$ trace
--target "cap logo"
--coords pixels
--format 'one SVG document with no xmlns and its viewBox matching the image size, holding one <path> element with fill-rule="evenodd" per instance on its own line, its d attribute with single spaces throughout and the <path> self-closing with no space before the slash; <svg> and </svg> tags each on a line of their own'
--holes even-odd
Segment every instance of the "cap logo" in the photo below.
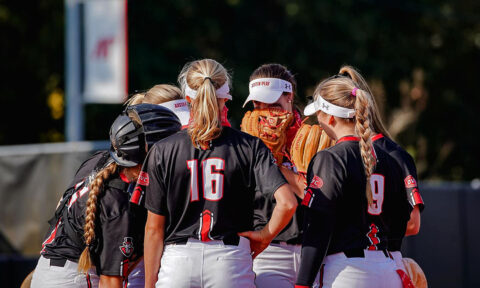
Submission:
<svg viewBox="0 0 480 288">
<path fill-rule="evenodd" d="M 272 82 L 266 81 L 261 81 L 257 82 L 251 84 L 252 89 L 253 87 L 262 86 L 270 86 L 270 83 Z"/>
</svg>

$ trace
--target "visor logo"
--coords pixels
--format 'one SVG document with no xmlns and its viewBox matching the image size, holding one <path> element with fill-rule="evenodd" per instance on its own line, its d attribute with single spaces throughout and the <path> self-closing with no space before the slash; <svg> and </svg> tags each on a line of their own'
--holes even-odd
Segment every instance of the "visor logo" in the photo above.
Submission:
<svg viewBox="0 0 480 288">
<path fill-rule="evenodd" d="M 329 105 L 325 104 L 327 103 L 322 103 L 322 108 L 326 110 L 329 110 Z"/>
</svg>

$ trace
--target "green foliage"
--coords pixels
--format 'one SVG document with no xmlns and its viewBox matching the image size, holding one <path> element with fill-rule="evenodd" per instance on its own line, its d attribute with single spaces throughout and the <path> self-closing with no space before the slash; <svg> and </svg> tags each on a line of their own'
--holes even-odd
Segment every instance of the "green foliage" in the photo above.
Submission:
<svg viewBox="0 0 480 288">
<path fill-rule="evenodd" d="M 431 0 L 405 1 L 353 0 L 295 1 L 291 0 L 259 1 L 248 0 L 204 1 L 162 1 L 129 1 L 129 86 L 131 90 L 144 90 L 158 83 L 175 83 L 179 71 L 186 62 L 205 57 L 216 59 L 232 71 L 234 100 L 229 104 L 231 124 L 238 127 L 245 110 L 240 107 L 248 94 L 248 81 L 250 73 L 262 63 L 276 62 L 288 66 L 297 75 L 299 104 L 304 104 L 318 82 L 324 78 L 336 73 L 342 64 L 349 64 L 358 68 L 370 83 L 384 108 L 386 122 L 390 126 L 398 122 L 400 113 L 407 107 L 416 113 L 415 121 L 399 129 L 396 139 L 416 157 L 422 179 L 468 180 L 478 177 L 480 152 L 474 145 L 475 139 L 476 110 L 480 105 L 480 97 L 476 97 L 478 74 L 475 67 L 480 63 L 480 1 Z M 20 1 L 0 1 L 1 68 L 2 76 L 0 92 L 5 105 L 22 107 L 22 113 L 36 118 L 29 126 L 29 133 L 3 121 L 0 136 L 0 144 L 35 142 L 42 140 L 41 135 L 52 135 L 51 129 L 62 132 L 64 120 L 53 120 L 45 100 L 52 92 L 45 87 L 53 75 L 61 79 L 57 88 L 63 89 L 63 1 L 35 1 L 27 6 Z M 87 105 L 87 139 L 106 139 L 108 128 L 120 107 L 105 109 L 106 105 Z M 9 109 L 7 119 L 15 119 L 14 109 Z"/>
</svg>

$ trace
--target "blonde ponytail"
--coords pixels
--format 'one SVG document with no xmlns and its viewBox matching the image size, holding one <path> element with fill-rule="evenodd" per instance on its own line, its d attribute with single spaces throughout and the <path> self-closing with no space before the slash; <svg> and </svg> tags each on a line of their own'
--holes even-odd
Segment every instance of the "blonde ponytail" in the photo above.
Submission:
<svg viewBox="0 0 480 288">
<path fill-rule="evenodd" d="M 339 73 L 341 75 L 347 76 L 355 82 L 355 86 L 365 91 L 371 95 L 372 105 L 371 103 L 372 108 L 370 112 L 372 120 L 372 126 L 374 130 L 373 133 L 381 133 L 386 136 L 390 138 L 390 135 L 385 126 L 382 120 L 374 95 L 367 82 L 363 77 L 354 67 L 346 65 L 340 68 Z"/>
<path fill-rule="evenodd" d="M 375 168 L 376 160 L 373 154 L 371 136 L 372 136 L 371 121 L 371 116 L 369 112 L 371 106 L 370 102 L 371 97 L 367 92 L 359 88 L 356 92 L 355 111 L 356 109 L 355 120 L 355 127 L 356 133 L 361 137 L 359 142 L 361 155 L 364 166 L 365 173 L 366 177 L 366 197 L 369 204 L 373 204 L 373 199 L 371 187 L 370 182 L 370 178 Z"/>
<path fill-rule="evenodd" d="M 197 98 L 192 103 L 192 108 L 193 114 L 192 120 L 194 125 L 189 126 L 188 131 L 190 135 L 193 145 L 198 148 L 198 146 L 203 147 L 208 146 L 208 142 L 218 137 L 222 130 L 220 119 L 220 112 L 218 108 L 218 104 L 215 92 L 215 88 L 209 78 L 205 78 L 203 83 L 197 91 Z"/>
<path fill-rule="evenodd" d="M 222 129 L 216 91 L 218 89 L 226 83 L 230 84 L 230 79 L 228 73 L 224 67 L 216 61 L 211 59 L 204 59 L 185 64 L 180 74 L 178 80 L 184 94 L 187 86 L 196 91 L 196 96 L 191 101 L 191 123 L 188 128 L 188 132 L 190 136 L 193 145 L 197 148 L 204 148 L 208 147 L 210 141 L 219 137 L 221 133 Z"/>
<path fill-rule="evenodd" d="M 124 105 L 127 106 L 129 106 L 143 103 L 145 97 L 145 93 L 135 93 L 131 98 L 126 101 Z"/>
<path fill-rule="evenodd" d="M 327 101 L 335 105 L 351 109 L 355 109 L 355 118 L 341 118 L 343 121 L 355 123 L 355 132 L 360 138 L 359 145 L 366 178 L 366 197 L 369 205 L 373 203 L 372 189 L 370 183 L 370 178 L 376 166 L 376 160 L 373 151 L 372 142 L 371 138 L 375 132 L 372 125 L 373 123 L 372 117 L 377 113 L 371 94 L 366 90 L 361 87 L 357 87 L 358 83 L 352 79 L 355 78 L 364 81 L 360 74 L 354 70 L 339 70 L 342 71 L 349 71 L 356 77 L 338 77 L 338 75 L 329 78 L 320 83 L 317 87 L 314 94 L 317 98 L 319 95 Z"/>
<path fill-rule="evenodd" d="M 86 210 L 84 230 L 84 239 L 86 246 L 81 255 L 79 259 L 78 266 L 78 271 L 84 273 L 88 271 L 92 265 L 91 257 L 90 252 L 90 246 L 95 238 L 95 223 L 97 208 L 97 203 L 98 197 L 101 192 L 103 187 L 103 183 L 113 175 L 117 170 L 117 164 L 114 162 L 106 167 L 98 173 L 90 185 L 90 189 L 88 199 L 86 205 Z"/>
</svg>

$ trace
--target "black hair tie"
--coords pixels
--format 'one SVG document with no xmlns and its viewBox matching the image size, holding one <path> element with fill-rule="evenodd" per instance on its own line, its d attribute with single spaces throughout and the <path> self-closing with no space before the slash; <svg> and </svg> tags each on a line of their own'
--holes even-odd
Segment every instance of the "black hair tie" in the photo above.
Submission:
<svg viewBox="0 0 480 288">
<path fill-rule="evenodd" d="M 204 81 L 208 80 L 206 79 L 210 80 L 211 83 L 213 83 L 212 79 L 211 78 L 207 76 L 208 77 L 204 77 Z"/>
</svg>

